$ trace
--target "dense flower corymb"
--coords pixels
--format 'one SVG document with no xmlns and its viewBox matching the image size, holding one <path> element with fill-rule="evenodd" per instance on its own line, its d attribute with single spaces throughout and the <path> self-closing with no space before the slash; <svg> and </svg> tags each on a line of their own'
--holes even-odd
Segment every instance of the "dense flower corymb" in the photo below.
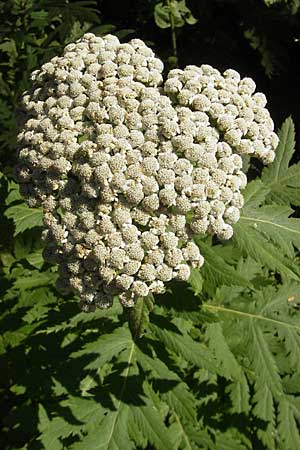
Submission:
<svg viewBox="0 0 300 450">
<path fill-rule="evenodd" d="M 201 268 L 204 260 L 192 239 L 195 234 L 215 234 L 221 239 L 229 239 L 233 232 L 232 225 L 238 221 L 243 201 L 241 191 L 248 181 L 242 170 L 242 155 L 248 154 L 259 158 L 265 163 L 272 162 L 278 141 L 263 93 L 255 93 L 255 83 L 249 78 L 240 79 L 238 72 L 229 69 L 223 74 L 207 65 L 171 70 L 164 85 L 162 76 L 163 64 L 141 40 L 135 39 L 122 45 L 115 36 L 109 35 L 101 38 L 89 33 L 75 43 L 67 45 L 62 56 L 54 58 L 32 74 L 33 88 L 23 96 L 25 119 L 19 138 L 20 146 L 17 173 L 23 195 L 28 199 L 29 206 L 42 205 L 44 212 L 44 258 L 60 265 L 59 287 L 80 294 L 83 308 L 108 307 L 117 293 L 123 306 L 133 306 L 137 297 L 164 292 L 165 283 L 173 279 L 188 280 L 191 267 Z"/>
</svg>

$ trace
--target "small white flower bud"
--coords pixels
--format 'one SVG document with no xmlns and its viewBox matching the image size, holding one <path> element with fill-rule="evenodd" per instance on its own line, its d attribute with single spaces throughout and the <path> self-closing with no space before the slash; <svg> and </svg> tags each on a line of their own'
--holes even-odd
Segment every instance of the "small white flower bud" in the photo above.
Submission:
<svg viewBox="0 0 300 450">
<path fill-rule="evenodd" d="M 145 297 L 148 295 L 149 291 L 149 289 L 146 283 L 142 281 L 134 281 L 131 288 L 132 292 L 134 293 L 136 297 Z"/>
<path fill-rule="evenodd" d="M 188 265 L 184 264 L 179 264 L 176 268 L 176 278 L 180 281 L 188 281 L 188 280 L 190 276 L 190 269 Z"/>
</svg>

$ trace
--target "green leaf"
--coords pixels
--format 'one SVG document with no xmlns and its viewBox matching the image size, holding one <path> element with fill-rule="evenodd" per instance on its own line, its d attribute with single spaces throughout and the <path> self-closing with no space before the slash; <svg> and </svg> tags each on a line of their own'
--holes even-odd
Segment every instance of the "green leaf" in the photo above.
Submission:
<svg viewBox="0 0 300 450">
<path fill-rule="evenodd" d="M 300 372 L 300 326 L 298 330 L 292 328 L 280 327 L 278 331 L 279 338 L 283 340 L 287 351 L 286 357 L 289 363 L 290 367 Z"/>
<path fill-rule="evenodd" d="M 134 340 L 141 337 L 146 332 L 149 322 L 149 314 L 153 308 L 153 301 L 151 296 L 143 297 L 139 298 L 133 308 L 127 308 L 128 322 L 130 330 L 132 334 Z"/>
<path fill-rule="evenodd" d="M 5 200 L 5 204 L 8 205 L 18 200 L 21 200 L 22 198 L 19 191 L 19 185 L 13 181 L 11 179 L 8 183 L 8 188 L 9 192 Z"/>
<path fill-rule="evenodd" d="M 216 287 L 223 285 L 235 285 L 246 286 L 249 284 L 248 280 L 239 274 L 237 272 L 234 267 L 230 265 L 222 258 L 218 252 L 219 246 L 213 246 L 209 245 L 201 239 L 196 238 L 195 240 L 200 249 L 205 261 L 203 268 L 201 269 L 201 273 L 206 283 L 212 288 L 213 286 Z"/>
<path fill-rule="evenodd" d="M 163 418 L 160 416 L 159 412 L 149 398 L 143 397 L 142 398 L 144 405 L 136 407 L 130 408 L 130 413 L 132 414 L 135 425 L 142 433 L 147 440 L 153 445 L 155 449 L 160 450 L 173 450 L 174 448 L 171 443 L 172 443 L 172 439 L 170 433 L 168 429 L 164 424 Z"/>
<path fill-rule="evenodd" d="M 190 10 L 187 6 L 186 4 L 186 0 L 182 0 L 178 2 L 177 3 L 177 7 L 179 11 L 184 17 L 185 22 L 189 24 L 190 25 L 194 25 L 196 22 L 197 24 L 197 19 L 193 16 Z M 173 3 L 172 1 L 171 5 Z"/>
<path fill-rule="evenodd" d="M 44 260 L 41 251 L 36 251 L 36 252 L 28 254 L 26 257 L 26 260 L 34 267 L 38 269 L 41 269 L 44 263 Z"/>
<path fill-rule="evenodd" d="M 126 366 L 123 373 L 122 382 L 119 388 L 118 400 L 114 399 L 114 411 L 107 411 L 107 412 L 100 425 L 92 428 L 82 441 L 71 446 L 71 450 L 134 450 L 133 443 L 130 438 L 127 424 L 129 415 L 129 405 L 123 401 L 126 393 L 128 397 L 127 388 L 129 374 L 135 359 L 135 343 L 131 340 L 131 345 L 128 345 L 124 357 L 124 361 L 126 361 Z"/>
<path fill-rule="evenodd" d="M 26 391 L 26 387 L 21 385 L 15 384 L 10 388 L 10 391 L 16 394 L 17 395 L 23 395 Z"/>
<path fill-rule="evenodd" d="M 16 260 L 21 260 L 26 258 L 30 252 L 32 248 L 32 239 L 29 237 L 22 234 L 19 234 L 14 240 L 14 253 Z"/>
<path fill-rule="evenodd" d="M 158 27 L 163 29 L 171 27 L 170 23 L 169 8 L 161 2 L 160 2 L 155 5 L 154 12 L 154 16 L 155 22 Z"/>
<path fill-rule="evenodd" d="M 188 13 L 185 17 L 186 24 L 187 22 L 189 25 L 193 25 L 197 23 L 198 21 L 191 13 L 189 15 Z"/>
<path fill-rule="evenodd" d="M 46 448 L 50 448 L 54 450 L 61 450 L 62 448 L 61 442 L 59 440 L 56 433 L 54 434 L 48 435 L 46 430 L 47 430 L 51 422 L 49 418 L 45 409 L 42 404 L 39 404 L 39 423 L 38 428 L 41 433 L 41 434 L 38 439 L 42 442 L 45 447 Z"/>
<path fill-rule="evenodd" d="M 238 248 L 239 248 L 243 251 L 245 255 L 250 255 L 255 260 L 272 270 L 280 272 L 292 279 L 296 280 L 300 280 L 300 274 L 299 267 L 284 257 L 276 247 L 264 236 L 255 229 L 244 222 L 236 224 L 234 228 L 234 241 Z"/>
<path fill-rule="evenodd" d="M 71 450 L 134 450 L 133 442 L 130 439 L 127 426 L 129 409 L 127 405 L 119 404 L 117 411 L 109 412 L 99 426 L 91 431 L 79 442 L 70 447 Z"/>
<path fill-rule="evenodd" d="M 199 367 L 207 368 L 208 370 L 217 371 L 216 362 L 212 354 L 209 350 L 204 344 L 195 341 L 190 337 L 187 334 L 183 335 L 179 333 L 161 328 L 152 322 L 150 325 L 150 330 L 156 337 L 160 342 L 160 344 L 176 354 L 182 356 L 186 360 L 191 363 Z"/>
<path fill-rule="evenodd" d="M 46 306 L 39 304 L 35 304 L 23 317 L 23 321 L 29 324 L 31 324 L 36 321 L 40 320 L 47 316 L 47 314 L 49 310 L 48 306 Z"/>
<path fill-rule="evenodd" d="M 81 23 L 79 20 L 75 20 L 77 21 L 74 21 L 73 25 L 70 31 L 69 38 L 70 42 L 73 42 L 82 37 L 84 33 L 88 31 L 90 28 L 90 24 L 89 22 L 85 22 Z"/>
<path fill-rule="evenodd" d="M 299 397 L 297 400 L 291 396 L 287 396 L 280 401 L 278 406 L 279 412 L 279 422 L 278 431 L 282 441 L 286 449 L 296 449 L 300 448 L 300 435 L 299 431 L 300 421 L 300 408 Z"/>
<path fill-rule="evenodd" d="M 271 351 L 266 340 L 266 337 L 259 326 L 253 321 L 250 322 L 250 340 L 248 350 L 251 361 L 251 367 L 255 373 L 255 383 L 254 381 L 255 392 L 252 400 L 255 405 L 253 411 L 256 416 L 268 423 L 266 430 L 260 430 L 259 435 L 263 442 L 268 447 L 275 449 L 274 444 L 275 422 L 276 418 L 274 401 L 283 395 L 283 391 L 279 371 L 274 356 Z"/>
<path fill-rule="evenodd" d="M 39 417 L 40 421 L 39 425 L 39 429 L 41 433 L 38 439 L 42 442 L 45 448 L 50 449 L 54 448 L 58 450 L 66 448 L 65 447 L 62 442 L 62 440 L 72 435 L 76 435 L 80 436 L 85 429 L 99 424 L 103 420 L 105 411 L 102 407 L 101 404 L 92 399 L 86 399 L 75 397 L 70 397 L 69 399 L 61 402 L 60 407 L 63 408 L 68 408 L 71 414 L 68 422 L 65 417 L 56 416 L 49 420 L 44 409 L 42 413 Z"/>
<path fill-rule="evenodd" d="M 15 229 L 14 236 L 15 236 L 24 231 L 32 228 L 38 226 L 42 226 L 43 222 L 42 217 L 42 210 L 34 208 L 30 208 L 24 203 L 12 206 L 7 209 L 4 214 L 8 219 L 13 219 L 15 225 Z"/>
<path fill-rule="evenodd" d="M 181 382 L 172 389 L 162 396 L 162 397 L 167 403 L 172 411 L 178 415 L 184 422 L 189 424 L 196 423 L 196 409 L 195 400 L 187 385 Z"/>
<path fill-rule="evenodd" d="M 242 441 L 242 435 L 234 431 L 236 430 L 230 430 L 230 429 L 220 433 L 220 432 L 216 434 L 216 440 L 215 449 L 218 450 L 245 450 L 249 449 L 249 446 L 244 444 Z"/>
<path fill-rule="evenodd" d="M 272 286 L 268 286 L 245 296 L 242 291 L 236 297 L 228 298 L 228 296 L 223 297 L 223 303 L 204 305 L 209 311 L 216 312 L 223 318 L 224 337 L 228 343 L 231 351 L 235 356 L 254 391 L 250 401 L 254 406 L 252 411 L 254 415 L 266 422 L 266 426 L 258 429 L 257 434 L 267 448 L 277 449 L 274 438 L 276 433 L 276 421 L 280 420 L 276 408 L 279 402 L 285 400 L 290 401 L 284 390 L 284 386 L 281 371 L 293 374 L 295 370 L 299 370 L 300 329 L 299 320 L 299 313 L 292 310 L 288 300 L 294 297 L 299 291 L 299 283 L 294 282 L 283 286 L 279 289 Z M 239 392 L 241 385 L 232 383 L 225 389 L 230 396 L 233 405 L 232 412 L 248 412 L 247 400 L 244 403 L 244 393 Z M 216 323 L 208 326 L 216 327 Z M 283 442 L 282 437 L 279 436 L 280 442 Z M 245 395 L 249 396 L 246 388 Z M 214 343 L 215 347 L 220 343 Z"/>
<path fill-rule="evenodd" d="M 237 380 L 241 381 L 242 377 L 241 369 L 235 357 L 231 351 L 224 337 L 221 324 L 217 322 L 210 324 L 207 327 L 205 335 L 208 342 L 208 346 L 212 351 L 221 367 L 222 371 L 222 375 L 226 378 L 230 380 Z"/>
<path fill-rule="evenodd" d="M 244 206 L 242 212 L 250 210 L 251 211 L 257 208 L 263 204 L 269 192 L 268 186 L 264 185 L 261 180 L 257 179 L 249 183 L 246 188 L 243 192 L 244 200 Z"/>
<path fill-rule="evenodd" d="M 121 328 L 116 328 L 112 333 L 108 334 L 101 335 L 98 339 L 93 342 L 85 344 L 82 349 L 78 351 L 71 354 L 71 358 L 77 358 L 84 355 L 91 354 L 100 355 L 87 365 L 86 369 L 97 369 L 102 366 L 107 362 L 111 361 L 111 359 L 117 356 L 122 351 L 127 349 L 132 342 L 132 338 L 128 328 L 123 327 Z"/>
<path fill-rule="evenodd" d="M 33 308 L 40 305 L 47 305 L 50 309 L 53 304 L 57 303 L 58 299 L 54 294 L 49 288 L 49 286 L 42 287 L 36 287 L 31 290 L 23 290 L 16 293 L 18 296 L 18 301 L 12 310 L 15 311 L 19 308 Z"/>
<path fill-rule="evenodd" d="M 160 2 L 155 5 L 154 12 L 154 18 L 157 26 L 162 29 L 169 28 L 171 25 L 177 28 L 182 27 L 186 23 L 190 25 L 194 25 L 197 21 L 186 4 L 185 0 L 178 1 L 176 0 L 169 0 L 166 5 L 162 2 Z"/>
<path fill-rule="evenodd" d="M 43 430 L 47 428 L 50 422 L 46 411 L 42 404 L 39 404 L 39 426 L 40 430 Z"/>
<path fill-rule="evenodd" d="M 252 227 L 261 233 L 268 239 L 269 239 L 287 255 L 292 259 L 294 255 L 293 245 L 294 246 L 299 249 L 300 247 L 300 220 L 295 218 L 288 217 L 295 212 L 290 207 L 275 205 L 267 205 L 260 208 L 254 209 L 250 211 L 246 207 L 240 219 L 241 223 L 245 222 L 247 227 Z"/>
<path fill-rule="evenodd" d="M 189 279 L 188 282 L 190 284 L 193 291 L 196 296 L 197 296 L 202 292 L 203 282 L 203 278 L 199 270 L 195 269 L 191 269 L 191 274 Z"/>
<path fill-rule="evenodd" d="M 285 376 L 282 380 L 284 391 L 288 394 L 298 394 L 299 392 L 299 380 L 300 372 L 295 372 L 290 375 Z"/>
<path fill-rule="evenodd" d="M 170 386 L 168 391 L 162 394 L 162 398 L 168 405 L 173 412 L 175 412 L 188 423 L 192 423 L 196 421 L 196 417 L 195 400 L 187 385 L 181 381 L 180 377 L 175 372 L 171 371 L 165 363 L 156 357 L 150 357 L 139 349 L 137 349 L 137 360 L 146 372 L 150 372 L 151 379 L 157 380 L 159 382 L 159 380 L 170 381 Z M 158 387 L 159 390 L 159 383 Z"/>
<path fill-rule="evenodd" d="M 273 396 L 278 397 L 282 392 L 282 386 L 279 371 L 275 359 L 270 350 L 264 334 L 259 326 L 254 321 L 250 321 L 251 341 L 249 351 L 250 351 L 249 355 L 252 359 L 252 366 L 256 372 L 257 378 L 256 377 L 257 386 L 263 388 L 267 387 L 269 389 Z M 256 398 L 260 401 L 259 393 L 257 393 Z"/>
<path fill-rule="evenodd" d="M 226 392 L 229 394 L 231 400 L 232 406 L 229 411 L 234 414 L 249 413 L 250 407 L 250 398 L 249 387 L 246 376 L 243 372 L 241 375 L 241 379 L 233 382 L 226 388 Z"/>
<path fill-rule="evenodd" d="M 209 347 L 213 352 L 221 368 L 221 372 L 224 377 L 232 381 L 229 385 L 226 390 L 229 394 L 232 402 L 231 412 L 235 413 L 248 412 L 249 410 L 249 389 L 247 381 L 242 369 L 242 368 L 230 348 L 223 333 L 221 323 L 216 322 L 207 326 L 206 335 Z"/>
<path fill-rule="evenodd" d="M 272 205 L 259 207 L 267 195 L 267 189 L 260 180 L 250 182 L 245 190 L 245 204 L 242 210 L 240 221 L 234 225 L 234 242 L 245 254 L 250 256 L 255 260 L 275 271 L 281 272 L 293 279 L 300 280 L 300 272 L 299 267 L 290 260 L 284 257 L 282 250 L 290 256 L 293 256 L 293 244 L 299 245 L 299 232 L 298 219 L 289 218 L 290 213 L 292 212 L 289 208 Z"/>
<path fill-rule="evenodd" d="M 88 391 L 92 389 L 96 387 L 97 387 L 97 383 L 94 378 L 90 375 L 86 375 L 81 381 L 79 387 L 83 398 L 84 397 L 88 397 L 94 395 Z M 74 339 L 78 336 L 74 335 Z"/>
<path fill-rule="evenodd" d="M 273 163 L 268 167 L 263 170 L 262 177 L 262 181 L 266 187 L 270 190 L 268 200 L 273 201 L 279 204 L 286 205 L 290 203 L 294 205 L 300 205 L 300 163 L 289 166 L 290 162 L 295 150 L 295 128 L 292 120 L 289 116 L 284 122 L 279 132 L 280 142 L 276 150 L 276 157 Z"/>
<path fill-rule="evenodd" d="M 271 288 L 263 290 L 261 293 L 262 301 L 259 310 L 260 314 L 267 315 L 277 321 L 276 323 L 278 338 L 283 342 L 286 349 L 285 356 L 290 367 L 297 371 L 300 371 L 300 330 L 299 313 L 292 314 L 290 303 L 291 299 L 294 299 L 299 291 L 300 287 L 299 283 L 289 283 L 288 285 L 284 285 L 276 292 Z M 278 318 L 284 317 L 285 323 L 278 322 Z M 270 327 L 272 329 L 271 324 Z"/>
<path fill-rule="evenodd" d="M 274 317 L 271 313 L 270 315 L 267 308 L 263 308 L 257 307 L 253 310 L 253 303 L 247 303 L 244 299 L 244 303 L 239 303 L 240 308 L 235 308 L 233 304 L 231 307 L 227 305 L 218 305 L 207 303 L 203 306 L 210 311 L 215 312 L 221 315 L 228 315 L 233 319 L 238 320 L 243 319 L 258 322 L 265 326 L 276 327 L 281 327 L 290 328 L 300 333 L 300 327 L 298 323 L 292 323 L 287 314 L 278 316 L 275 311 Z M 255 292 L 256 299 L 259 293 Z M 285 287 L 283 285 L 283 290 Z"/>
<path fill-rule="evenodd" d="M 35 288 L 40 286 L 53 285 L 56 278 L 57 278 L 57 274 L 50 271 L 44 272 L 40 272 L 36 270 L 31 270 L 30 275 L 25 277 L 25 276 L 18 278 L 13 284 L 13 288 L 17 290 L 23 291 L 29 289 Z"/>
<path fill-rule="evenodd" d="M 184 26 L 185 22 L 184 17 L 184 13 L 181 8 L 180 3 L 182 3 L 177 1 L 177 0 L 170 0 L 169 3 L 169 10 L 171 14 L 174 27 L 180 27 Z"/>
<path fill-rule="evenodd" d="M 199 449 L 204 450 L 209 449 L 213 450 L 215 448 L 207 430 L 199 429 L 199 425 L 193 426 L 190 424 L 183 424 L 181 421 L 179 416 L 175 413 L 173 415 L 174 421 L 170 427 L 174 436 L 173 444 L 173 448 L 178 448 L 184 450 L 190 450 Z"/>
</svg>

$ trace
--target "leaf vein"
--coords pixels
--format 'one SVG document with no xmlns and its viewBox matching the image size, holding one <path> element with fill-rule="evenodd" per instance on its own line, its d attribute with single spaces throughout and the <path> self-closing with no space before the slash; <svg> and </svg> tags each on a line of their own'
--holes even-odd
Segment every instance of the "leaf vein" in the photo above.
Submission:
<svg viewBox="0 0 300 450">
<path fill-rule="evenodd" d="M 280 228 L 289 232 L 295 233 L 300 235 L 300 231 L 281 225 L 277 223 L 266 220 L 256 218 L 245 216 L 241 216 L 240 220 L 241 219 L 243 219 L 249 221 L 264 223 L 276 227 Z"/>
</svg>

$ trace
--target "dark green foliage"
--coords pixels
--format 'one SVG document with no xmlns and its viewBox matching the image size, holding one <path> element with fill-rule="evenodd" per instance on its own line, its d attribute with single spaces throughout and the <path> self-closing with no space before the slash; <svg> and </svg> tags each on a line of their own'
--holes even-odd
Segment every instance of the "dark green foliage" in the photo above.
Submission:
<svg viewBox="0 0 300 450">
<path fill-rule="evenodd" d="M 189 283 L 173 283 L 166 294 L 140 303 L 135 311 L 123 311 L 116 300 L 112 309 L 90 313 L 79 312 L 77 298 L 62 297 L 55 288 L 56 268 L 43 262 L 41 243 L 41 211 L 26 207 L 11 176 L 16 144 L 16 121 L 21 93 L 28 85 L 30 72 L 89 29 L 100 35 L 111 31 L 126 39 L 131 34 L 154 41 L 168 57 L 172 52 L 169 29 L 160 30 L 155 26 L 154 11 L 162 2 L 136 1 L 130 9 L 125 1 L 117 5 L 129 19 L 116 19 L 119 12 L 114 1 L 101 3 L 104 16 L 100 14 L 96 1 L 54 1 L 11 0 L 0 2 L 1 19 L 0 140 L 2 170 L 0 174 L 0 331 L 0 360 L 1 450 L 136 450 L 197 450 L 295 450 L 300 448 L 300 271 L 299 267 L 300 227 L 299 211 L 295 209 L 300 203 L 300 174 L 293 121 L 288 118 L 282 126 L 276 160 L 255 179 L 258 169 L 251 161 L 249 176 L 250 182 L 244 193 L 246 201 L 232 241 L 216 242 L 206 238 L 196 240 L 206 261 L 202 271 L 193 270 Z M 180 62 L 190 62 L 189 46 L 195 39 L 198 58 L 193 64 L 208 62 L 205 52 L 216 47 L 220 55 L 221 66 L 231 51 L 237 55 L 232 33 L 222 27 L 223 21 L 218 15 L 216 29 L 210 28 L 216 10 L 229 11 L 235 21 L 243 17 L 240 36 L 246 35 L 268 75 L 275 77 L 288 70 L 280 56 L 286 40 L 294 38 L 299 1 L 191 1 L 183 13 L 185 23 L 176 28 Z M 228 54 L 219 50 L 223 36 L 228 37 Z M 288 87 L 281 82 L 283 103 L 292 98 L 286 95 Z M 286 116 L 289 112 L 281 104 L 276 116 Z M 194 16 L 199 22 L 189 27 L 189 19 Z M 281 33 L 272 26 L 274 22 L 282 24 Z M 238 43 L 250 51 L 247 39 Z"/>
<path fill-rule="evenodd" d="M 160 2 L 155 5 L 154 11 L 154 15 L 155 21 L 158 27 L 163 28 L 167 28 L 171 27 L 171 20 L 175 27 L 182 27 L 186 23 L 190 25 L 194 25 L 197 21 L 193 16 L 190 10 L 187 6 L 185 0 L 178 1 L 176 0 L 170 0 L 165 3 L 164 2 Z"/>
<path fill-rule="evenodd" d="M 282 164 L 291 157 L 294 145 L 292 120 L 288 119 L 281 128 L 281 143 L 276 164 L 264 170 L 262 181 L 251 181 L 245 191 L 246 202 L 240 222 L 235 227 L 235 238 L 224 246 L 203 240 L 198 242 L 207 262 L 201 273 L 193 272 L 190 285 L 172 284 L 168 293 L 146 304 L 142 302 L 131 315 L 129 324 L 117 301 L 113 309 L 86 314 L 78 312 L 76 299 L 60 297 L 54 288 L 56 271 L 42 262 L 37 244 L 40 227 L 38 212 L 28 216 L 24 212 L 31 212 L 18 197 L 10 195 L 11 188 L 5 176 L 1 178 L 3 194 L 11 197 L 3 217 L 4 227 L 15 229 L 16 239 L 1 252 L 3 286 L 2 284 L 0 359 L 2 377 L 1 392 L 1 409 L 3 413 L 1 448 L 6 449 L 124 449 L 148 448 L 159 449 L 295 449 L 300 447 L 300 387 L 296 380 L 300 373 L 299 278 L 299 219 L 289 218 L 292 210 L 274 201 L 271 186 L 264 182 L 275 169 L 280 174 Z M 299 164 L 290 169 L 300 174 Z M 283 184 L 282 190 L 287 196 L 289 191 Z"/>
</svg>

